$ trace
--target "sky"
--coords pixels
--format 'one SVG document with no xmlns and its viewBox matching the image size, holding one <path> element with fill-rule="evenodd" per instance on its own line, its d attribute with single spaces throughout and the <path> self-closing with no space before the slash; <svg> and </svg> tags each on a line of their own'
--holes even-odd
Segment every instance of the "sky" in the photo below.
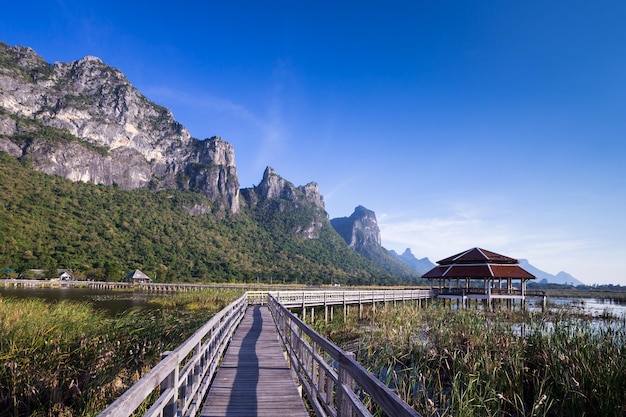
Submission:
<svg viewBox="0 0 626 417">
<path fill-rule="evenodd" d="M 297 186 L 317 182 L 330 218 L 349 216 L 359 204 L 376 213 L 384 247 L 401 253 L 409 247 L 417 258 L 427 257 L 433 262 L 476 246 L 516 258 L 528 259 L 533 266 L 553 274 L 564 270 L 586 284 L 626 284 L 626 2 L 569 0 L 401 1 L 192 1 L 162 2 L 132 1 L 34 0 L 4 4 L 0 26 L 0 42 L 31 47 L 48 62 L 70 62 L 91 54 L 122 71 L 137 89 L 154 102 L 168 108 L 196 139 L 219 136 L 233 145 L 241 188 L 259 184 L 266 165 Z"/>
</svg>

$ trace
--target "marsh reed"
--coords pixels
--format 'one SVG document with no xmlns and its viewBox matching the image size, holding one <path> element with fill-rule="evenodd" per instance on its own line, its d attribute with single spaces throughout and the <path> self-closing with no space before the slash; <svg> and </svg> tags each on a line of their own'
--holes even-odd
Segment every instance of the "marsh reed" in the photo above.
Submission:
<svg viewBox="0 0 626 417">
<path fill-rule="evenodd" d="M 154 301 L 149 309 L 133 309 L 113 318 L 85 303 L 67 302 L 47 303 L 41 300 L 0 298 L 0 417 L 11 416 L 91 416 L 97 414 L 159 361 L 162 352 L 173 349 L 186 339 L 215 313 L 240 295 L 240 291 L 209 290 L 190 294 L 182 293 Z"/>
<path fill-rule="evenodd" d="M 626 320 L 622 317 L 595 318 L 569 314 L 567 310 L 544 314 L 504 311 L 488 312 L 476 309 L 453 309 L 436 306 L 421 308 L 409 303 L 395 307 L 367 311 L 366 319 L 360 322 L 352 316 L 345 325 L 339 316 L 333 324 L 316 323 L 318 330 L 340 344 L 352 347 L 356 352 L 358 360 L 424 416 L 621 416 L 626 415 Z"/>
</svg>

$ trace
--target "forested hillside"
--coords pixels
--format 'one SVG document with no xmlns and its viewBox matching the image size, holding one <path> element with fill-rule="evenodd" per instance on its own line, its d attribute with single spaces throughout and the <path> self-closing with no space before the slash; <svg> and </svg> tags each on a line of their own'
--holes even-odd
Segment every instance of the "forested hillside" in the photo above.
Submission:
<svg viewBox="0 0 626 417">
<path fill-rule="evenodd" d="M 213 203 L 201 194 L 187 191 L 138 189 L 130 191 L 112 187 L 70 181 L 38 172 L 29 168 L 26 163 L 0 151 L 0 267 L 21 272 L 30 269 L 55 270 L 59 268 L 72 269 L 81 279 L 120 280 L 125 273 L 138 268 L 161 282 L 223 282 L 227 281 L 299 283 L 392 284 L 400 283 L 402 278 L 393 277 L 349 248 L 326 221 L 321 228 L 319 239 L 302 239 L 292 232 L 301 225 L 311 223 L 318 214 L 314 209 L 284 210 L 284 204 L 293 204 L 279 199 L 255 208 L 246 208 L 238 215 L 216 220 L 212 210 L 193 210 L 199 207 L 210 208 Z"/>
</svg>

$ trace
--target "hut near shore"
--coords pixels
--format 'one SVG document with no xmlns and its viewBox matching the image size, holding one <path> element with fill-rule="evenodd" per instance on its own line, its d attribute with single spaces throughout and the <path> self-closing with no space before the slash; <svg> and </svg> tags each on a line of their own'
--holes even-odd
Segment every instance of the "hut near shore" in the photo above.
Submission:
<svg viewBox="0 0 626 417">
<path fill-rule="evenodd" d="M 134 284 L 140 284 L 151 283 L 152 281 L 153 280 L 140 270 L 136 269 L 131 273 L 125 276 L 124 280 L 132 282 Z"/>
</svg>

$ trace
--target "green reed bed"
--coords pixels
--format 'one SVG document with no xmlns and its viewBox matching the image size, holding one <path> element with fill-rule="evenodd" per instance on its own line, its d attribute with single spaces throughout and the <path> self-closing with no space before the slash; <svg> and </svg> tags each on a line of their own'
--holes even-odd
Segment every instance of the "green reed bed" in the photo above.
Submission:
<svg viewBox="0 0 626 417">
<path fill-rule="evenodd" d="M 357 359 L 362 363 L 424 416 L 591 416 L 626 415 L 626 321 L 622 318 L 610 317 L 600 322 L 590 317 L 572 316 L 565 311 L 545 315 L 503 311 L 492 313 L 474 309 L 454 310 L 437 306 L 421 309 L 412 303 L 369 313 L 366 321 L 359 323 L 353 317 L 347 326 L 341 323 L 342 316 L 330 324 L 315 324 L 321 332 L 332 338 L 338 336 L 337 343 L 341 344 L 358 337 Z"/>
<path fill-rule="evenodd" d="M 159 361 L 162 352 L 173 349 L 185 340 L 217 311 L 235 299 L 235 294 L 216 291 L 194 293 L 195 301 L 187 293 L 167 297 L 170 308 L 134 309 L 112 318 L 84 303 L 68 302 L 48 303 L 38 300 L 22 300 L 0 297 L 0 416 L 91 416 L 97 414 Z M 204 295 L 209 302 L 200 301 Z"/>
</svg>

